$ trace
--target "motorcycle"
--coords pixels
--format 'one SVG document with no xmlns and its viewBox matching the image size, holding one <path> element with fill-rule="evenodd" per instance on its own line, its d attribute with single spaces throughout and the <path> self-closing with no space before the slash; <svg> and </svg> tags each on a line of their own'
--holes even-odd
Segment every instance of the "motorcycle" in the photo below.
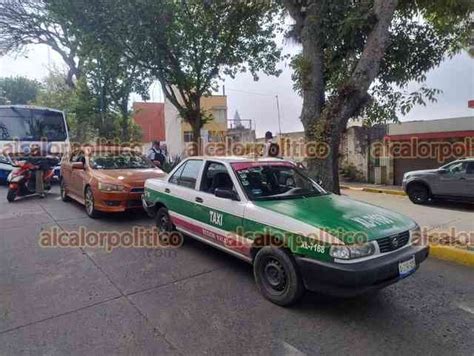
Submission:
<svg viewBox="0 0 474 356">
<path fill-rule="evenodd" d="M 13 202 L 16 197 L 33 195 L 37 194 L 36 183 L 36 173 L 39 169 L 43 171 L 43 183 L 44 191 L 43 193 L 39 193 L 40 197 L 44 197 L 44 192 L 51 190 L 51 181 L 54 175 L 54 167 L 58 164 L 59 160 L 53 157 L 28 157 L 15 162 L 14 170 L 11 171 L 7 179 L 8 189 L 7 198 L 8 202 Z"/>
</svg>

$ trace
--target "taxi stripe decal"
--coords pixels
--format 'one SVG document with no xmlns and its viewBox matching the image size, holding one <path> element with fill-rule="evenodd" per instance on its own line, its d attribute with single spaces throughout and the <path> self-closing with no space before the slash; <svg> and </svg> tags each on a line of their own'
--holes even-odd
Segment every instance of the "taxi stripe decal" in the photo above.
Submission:
<svg viewBox="0 0 474 356">
<path fill-rule="evenodd" d="M 252 240 L 234 234 L 197 221 L 193 219 L 171 211 L 170 210 L 169 214 L 173 223 L 178 230 L 183 229 L 201 236 L 205 239 L 217 243 L 223 247 L 248 257 L 250 257 L 250 252 L 252 245 Z"/>
</svg>

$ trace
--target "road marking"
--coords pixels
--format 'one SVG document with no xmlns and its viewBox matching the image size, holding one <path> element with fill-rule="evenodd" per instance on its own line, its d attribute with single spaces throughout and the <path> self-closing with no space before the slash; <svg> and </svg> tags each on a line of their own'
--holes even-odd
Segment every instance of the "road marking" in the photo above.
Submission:
<svg viewBox="0 0 474 356">
<path fill-rule="evenodd" d="M 474 308 L 469 306 L 465 304 L 460 303 L 459 302 L 458 307 L 461 309 L 472 314 L 474 314 Z"/>
<path fill-rule="evenodd" d="M 299 350 L 295 347 L 282 340 L 281 342 L 283 346 L 284 351 L 284 355 L 293 356 L 299 356 L 306 355 L 305 353 Z"/>
</svg>

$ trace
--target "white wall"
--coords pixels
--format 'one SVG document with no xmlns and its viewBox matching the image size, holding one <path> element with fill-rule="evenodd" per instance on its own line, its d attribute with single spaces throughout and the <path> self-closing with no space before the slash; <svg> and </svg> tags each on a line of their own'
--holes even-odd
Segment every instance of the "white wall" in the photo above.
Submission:
<svg viewBox="0 0 474 356">
<path fill-rule="evenodd" d="M 174 158 L 176 155 L 182 156 L 185 147 L 184 140 L 182 136 L 181 125 L 181 119 L 175 107 L 165 98 L 164 105 L 164 110 L 166 139 L 166 143 L 168 151 L 170 158 Z"/>
</svg>

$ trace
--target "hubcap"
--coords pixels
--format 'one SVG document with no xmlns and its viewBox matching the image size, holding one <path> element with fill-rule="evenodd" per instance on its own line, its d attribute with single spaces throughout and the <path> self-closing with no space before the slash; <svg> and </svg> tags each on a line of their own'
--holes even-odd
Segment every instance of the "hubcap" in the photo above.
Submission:
<svg viewBox="0 0 474 356">
<path fill-rule="evenodd" d="M 89 190 L 87 190 L 86 195 L 85 203 L 87 212 L 90 214 L 91 214 L 94 208 L 93 197 L 92 192 Z"/>
<path fill-rule="evenodd" d="M 159 225 L 160 231 L 163 232 L 168 231 L 169 221 L 168 217 L 165 215 L 163 215 L 160 220 L 160 224 Z"/>
<path fill-rule="evenodd" d="M 424 200 L 425 198 L 425 192 L 422 190 L 415 190 L 413 194 L 415 199 L 415 200 L 420 201 Z"/>
<path fill-rule="evenodd" d="M 279 261 L 275 259 L 269 259 L 265 265 L 263 269 L 263 274 L 264 280 L 269 287 L 274 290 L 279 292 L 284 290 L 286 286 L 287 282 L 287 278 L 285 270 Z"/>
</svg>

